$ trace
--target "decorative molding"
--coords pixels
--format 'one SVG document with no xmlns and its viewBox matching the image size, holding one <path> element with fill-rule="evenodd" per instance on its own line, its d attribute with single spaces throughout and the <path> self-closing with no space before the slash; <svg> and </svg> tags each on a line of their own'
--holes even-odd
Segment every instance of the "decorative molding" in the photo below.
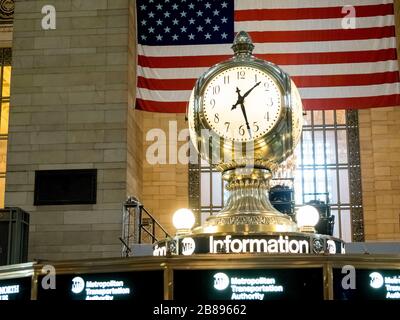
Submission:
<svg viewBox="0 0 400 320">
<path fill-rule="evenodd" d="M 239 214 L 234 216 L 221 217 L 217 217 L 207 222 L 206 226 L 211 225 L 256 225 L 283 225 L 287 224 L 287 218 L 284 216 L 270 216 L 262 215 L 264 216 L 257 215 L 243 214 Z"/>
<path fill-rule="evenodd" d="M 0 0 L 0 24 L 12 24 L 13 22 L 14 13 L 15 5 L 15 1 L 13 0 Z"/>
<path fill-rule="evenodd" d="M 358 110 L 347 110 L 346 113 L 347 133 L 348 145 L 349 176 L 350 198 L 350 208 L 352 224 L 352 241 L 357 242 L 361 242 L 365 240 L 364 223 L 362 200 L 362 184 L 361 177 L 360 154 L 359 129 L 358 122 Z"/>
<path fill-rule="evenodd" d="M 189 192 L 189 207 L 194 213 L 196 217 L 196 226 L 201 225 L 200 206 L 200 164 L 194 164 L 190 161 L 188 166 L 189 184 L 188 190 Z M 193 146 L 189 149 L 195 153 Z M 198 162 L 200 163 L 200 159 Z"/>
</svg>

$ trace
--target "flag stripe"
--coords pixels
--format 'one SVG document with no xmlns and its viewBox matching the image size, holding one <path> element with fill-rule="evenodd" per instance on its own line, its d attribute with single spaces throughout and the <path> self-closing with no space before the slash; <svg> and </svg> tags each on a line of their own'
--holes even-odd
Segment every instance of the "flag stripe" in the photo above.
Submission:
<svg viewBox="0 0 400 320">
<path fill-rule="evenodd" d="M 175 113 L 182 113 L 186 112 L 187 102 L 163 102 L 145 99 L 136 98 L 136 108 L 140 110 L 143 110 L 153 112 Z"/>
<path fill-rule="evenodd" d="M 347 40 L 339 41 L 326 41 L 320 42 L 316 41 L 308 42 L 289 42 L 273 43 L 254 42 L 255 47 L 254 54 L 274 53 L 298 53 L 334 52 L 360 51 L 377 50 L 392 48 L 396 48 L 396 37 L 390 37 L 388 38 L 382 38 L 378 40 L 370 39 L 351 41 Z M 208 45 L 186 46 L 163 46 L 162 48 L 156 47 L 139 45 L 138 52 L 141 55 L 159 57 L 180 56 L 178 57 L 193 56 L 199 56 L 220 55 L 232 57 L 231 45 Z"/>
<path fill-rule="evenodd" d="M 289 75 L 294 76 L 319 75 L 325 75 L 356 74 L 360 75 L 372 73 L 377 73 L 398 71 L 398 64 L 397 60 L 388 60 L 379 62 L 350 64 L 346 63 L 342 64 L 336 64 L 332 65 L 328 64 L 304 65 L 291 65 L 281 66 Z M 137 76 L 152 79 L 176 79 L 178 71 L 181 79 L 190 79 L 197 78 L 199 74 L 206 72 L 208 68 L 207 67 L 197 68 L 152 68 L 142 67 L 138 69 Z"/>
<path fill-rule="evenodd" d="M 304 109 L 311 110 L 321 110 L 344 109 L 361 109 L 370 108 L 391 106 L 395 106 L 400 105 L 400 95 L 396 94 L 392 95 L 387 95 L 368 97 L 337 98 L 325 99 L 302 99 Z"/>
<path fill-rule="evenodd" d="M 302 99 L 304 109 L 309 110 L 322 110 L 345 109 L 353 108 L 354 109 L 359 109 L 380 107 L 400 105 L 400 95 L 381 95 L 383 96 L 343 98 L 320 99 Z M 186 110 L 187 102 L 165 102 L 137 99 L 136 104 L 136 109 L 155 112 L 174 113 L 184 113 Z"/>
<path fill-rule="evenodd" d="M 323 8 L 332 7 L 332 2 L 337 6 L 343 7 L 354 4 L 358 6 L 362 6 L 382 4 L 393 4 L 393 0 L 358 0 L 354 1 L 348 0 L 331 0 L 327 1 L 315 0 L 285 1 L 251 0 L 240 0 L 235 2 L 235 10 L 262 9 L 268 8 L 269 9 L 280 9 L 293 8 L 297 9 L 302 8 Z"/>
<path fill-rule="evenodd" d="M 336 7 L 298 8 L 276 9 L 261 9 L 239 10 L 235 11 L 235 21 L 249 21 L 272 20 L 282 20 L 282 16 L 287 20 L 314 19 L 322 19 L 343 18 L 347 16 L 347 12 L 342 13 L 342 6 Z M 357 17 L 361 17 L 382 16 L 394 14 L 393 5 L 389 4 L 379 4 L 377 5 L 354 6 Z"/>
<path fill-rule="evenodd" d="M 339 97 L 346 98 L 357 97 L 369 97 L 392 94 L 400 94 L 398 83 L 386 83 L 384 84 L 357 86 L 352 86 L 350 91 L 347 87 L 343 86 L 327 87 L 299 88 L 300 93 L 302 98 L 307 99 L 315 99 L 319 98 L 323 99 L 328 98 L 333 99 Z M 151 100 L 169 102 L 187 102 L 190 96 L 191 90 L 150 90 L 145 88 L 141 88 L 136 97 L 147 100 Z"/>
<path fill-rule="evenodd" d="M 336 19 L 292 20 L 288 20 L 244 21 L 235 22 L 234 25 L 235 30 L 241 30 L 250 32 L 259 31 L 285 31 L 308 30 L 312 31 L 319 30 L 342 29 L 343 18 Z M 367 28 L 391 26 L 395 25 L 394 15 L 385 16 L 363 17 L 364 18 L 357 17 L 356 22 L 356 28 Z"/>
<path fill-rule="evenodd" d="M 265 31 L 249 32 L 250 35 L 255 43 L 262 43 L 260 42 L 269 43 L 276 42 L 280 43 L 285 42 L 297 42 L 329 41 L 352 40 L 358 40 L 386 38 L 395 37 L 395 30 L 394 26 L 387 26 L 385 27 L 355 29 L 343 30 L 345 29 L 329 30 L 318 30 L 311 32 L 307 30 L 305 31 Z"/>
<path fill-rule="evenodd" d="M 139 76 L 137 79 L 137 85 L 139 88 L 143 88 L 151 90 L 191 90 L 194 86 L 197 79 L 196 78 L 190 79 L 159 79 L 145 78 Z"/>
<path fill-rule="evenodd" d="M 394 83 L 399 81 L 399 72 L 398 71 L 394 72 L 376 73 L 366 74 L 360 77 L 358 74 L 348 75 L 339 75 L 309 76 L 293 76 L 292 78 L 298 87 L 304 88 L 305 87 L 319 87 L 342 86 L 357 86 L 390 83 Z"/>
<path fill-rule="evenodd" d="M 368 62 L 372 62 L 390 60 L 397 60 L 396 49 L 392 49 L 376 50 L 356 52 L 334 52 L 312 53 L 270 54 L 257 54 L 256 56 L 261 59 L 267 60 L 279 65 L 292 65 L 323 64 L 347 63 Z M 158 68 L 171 68 L 171 66 L 178 68 L 201 67 L 207 67 L 230 58 L 231 56 L 225 55 L 186 57 L 164 57 L 162 60 L 157 57 L 147 57 L 140 55 L 138 57 L 138 64 L 143 67 Z"/>
<path fill-rule="evenodd" d="M 386 83 L 384 84 L 371 85 L 359 86 L 352 86 L 350 91 L 348 87 L 341 86 L 329 87 L 303 88 L 299 88 L 300 93 L 302 98 L 309 99 L 323 98 L 321 99 L 328 98 L 333 99 L 339 97 L 345 98 L 360 97 L 371 97 L 376 96 L 387 95 L 393 93 L 399 94 L 400 92 L 399 87 L 397 83 Z"/>
<path fill-rule="evenodd" d="M 399 72 L 390 72 L 365 74 L 361 78 L 359 74 L 343 75 L 335 75 L 313 76 L 292 76 L 292 78 L 298 87 L 319 87 L 342 86 L 353 86 L 366 85 L 390 83 L 394 83 L 399 81 Z M 146 78 L 139 76 L 137 86 L 140 88 L 145 88 L 151 90 L 191 90 L 196 82 L 196 78 L 190 79 L 164 79 Z"/>
</svg>

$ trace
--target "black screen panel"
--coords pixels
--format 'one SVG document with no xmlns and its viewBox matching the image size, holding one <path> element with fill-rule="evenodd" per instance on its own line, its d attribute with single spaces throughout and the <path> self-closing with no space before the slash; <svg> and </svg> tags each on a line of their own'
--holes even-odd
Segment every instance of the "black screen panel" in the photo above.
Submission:
<svg viewBox="0 0 400 320">
<path fill-rule="evenodd" d="M 55 205 L 78 204 L 96 204 L 97 174 L 97 169 L 79 169 L 77 170 L 44 170 L 35 172 L 35 182 L 34 205 Z"/>
<path fill-rule="evenodd" d="M 296 300 L 301 299 L 320 300 L 324 300 L 323 283 L 323 272 L 322 268 L 304 268 L 300 269 L 237 269 L 215 270 L 174 270 L 174 299 L 179 300 L 287 300 Z"/>
<path fill-rule="evenodd" d="M 4 265 L 8 264 L 8 253 L 9 233 L 9 225 L 8 221 L 0 221 L 0 265 Z"/>
<path fill-rule="evenodd" d="M 164 295 L 164 270 L 148 270 L 144 271 L 120 272 L 104 273 L 82 274 L 62 274 L 56 276 L 56 289 L 45 289 L 41 284 L 44 276 L 40 276 L 38 282 L 38 300 L 57 300 L 61 301 L 74 300 L 128 300 L 151 301 L 159 301 L 163 299 Z"/>
<path fill-rule="evenodd" d="M 348 270 L 343 270 L 340 268 L 333 268 L 333 280 L 334 300 L 357 300 L 361 301 L 370 300 L 400 300 L 400 269 L 362 269 L 356 268 L 352 273 Z"/>
<path fill-rule="evenodd" d="M 31 277 L 25 277 L 23 278 L 18 278 L 12 279 L 0 280 L 0 301 L 9 300 L 30 300 L 31 296 L 31 284 L 32 280 Z"/>
</svg>

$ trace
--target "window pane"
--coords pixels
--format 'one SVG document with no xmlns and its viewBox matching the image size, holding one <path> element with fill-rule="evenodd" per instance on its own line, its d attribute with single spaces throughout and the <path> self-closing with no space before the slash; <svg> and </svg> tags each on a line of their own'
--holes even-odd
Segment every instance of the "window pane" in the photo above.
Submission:
<svg viewBox="0 0 400 320">
<path fill-rule="evenodd" d="M 351 220 L 350 210 L 342 210 L 341 213 L 341 239 L 345 241 L 346 242 L 351 242 L 352 240 Z"/>
<path fill-rule="evenodd" d="M 316 170 L 316 175 L 315 173 L 316 179 L 316 189 L 318 194 L 323 196 L 321 196 L 317 198 L 325 202 L 326 200 L 326 185 L 325 174 L 325 170 L 318 169 L 320 170 Z"/>
<path fill-rule="evenodd" d="M 350 202 L 349 195 L 349 187 L 348 170 L 346 169 L 341 169 L 343 170 L 339 170 L 340 191 L 340 203 L 343 204 L 347 204 Z"/>
<path fill-rule="evenodd" d="M 0 140 L 0 173 L 4 173 L 6 172 L 6 168 L 7 150 L 7 140 Z"/>
<path fill-rule="evenodd" d="M 200 180 L 201 186 L 201 206 L 210 206 L 210 174 L 208 173 L 201 173 L 201 182 Z"/>
<path fill-rule="evenodd" d="M 9 102 L 4 102 L 2 103 L 1 104 L 1 108 L 0 112 L 1 116 L 0 123 L 0 134 L 4 135 L 8 134 L 9 113 Z"/>
<path fill-rule="evenodd" d="M 303 152 L 303 165 L 311 165 L 314 163 L 312 137 L 311 132 L 309 131 L 303 131 L 303 146 L 302 144 Z"/>
<path fill-rule="evenodd" d="M 4 66 L 3 69 L 3 73 L 2 92 L 2 97 L 10 97 L 10 85 L 11 71 L 11 67 L 9 66 Z"/>
<path fill-rule="evenodd" d="M 333 130 L 327 130 L 326 133 L 326 143 L 325 147 L 326 153 L 326 164 L 335 164 L 336 162 L 336 144 L 335 131 Z"/>
<path fill-rule="evenodd" d="M 346 124 L 346 115 L 345 110 L 336 110 L 336 123 L 339 124 Z"/>
<path fill-rule="evenodd" d="M 338 162 L 341 163 L 347 163 L 348 161 L 347 153 L 348 155 L 347 146 L 347 134 L 346 130 L 339 130 L 337 131 L 337 135 L 338 143 L 337 141 L 338 149 Z"/>
<path fill-rule="evenodd" d="M 0 119 L 0 178 L 0 208 L 4 208 L 5 186 L 6 161 L 7 155 L 7 141 L 9 117 L 9 110 L 10 104 L 9 102 L 10 92 L 11 66 L 1 66 L 2 78 L 1 84 Z M 5 49 L 0 49 L 3 50 L 3 55 Z"/>
<path fill-rule="evenodd" d="M 321 111 L 313 111 L 314 123 L 314 125 L 322 125 L 323 123 L 323 112 Z"/>
<path fill-rule="evenodd" d="M 324 144 L 323 133 L 323 132 L 319 130 L 314 132 L 314 136 L 315 154 L 315 163 L 321 165 L 325 164 Z"/>
<path fill-rule="evenodd" d="M 212 202 L 213 206 L 222 206 L 222 180 L 221 173 L 217 172 L 213 172 L 212 175 Z"/>
<path fill-rule="evenodd" d="M 313 199 L 314 199 L 315 190 L 314 185 L 314 171 L 312 170 L 306 170 L 304 173 L 304 190 L 303 190 L 305 197 L 305 202 L 307 202 Z"/>
<path fill-rule="evenodd" d="M 337 180 L 337 171 L 333 169 L 329 169 L 328 171 L 327 169 L 328 188 L 329 197 L 330 203 L 332 203 L 336 204 L 338 202 L 337 187 L 338 189 Z"/>
<path fill-rule="evenodd" d="M 333 125 L 334 123 L 334 111 L 327 111 L 329 110 L 325 111 L 325 124 L 328 125 Z"/>
</svg>

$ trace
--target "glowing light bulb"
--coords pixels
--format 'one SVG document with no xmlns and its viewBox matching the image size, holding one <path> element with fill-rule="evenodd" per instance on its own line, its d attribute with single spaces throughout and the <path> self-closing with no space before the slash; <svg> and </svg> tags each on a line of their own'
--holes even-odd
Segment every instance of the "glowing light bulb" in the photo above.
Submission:
<svg viewBox="0 0 400 320">
<path fill-rule="evenodd" d="M 193 227 L 195 223 L 195 217 L 193 213 L 190 209 L 184 208 L 178 210 L 173 214 L 173 218 L 172 220 L 173 224 L 177 231 L 177 234 L 185 234 L 190 232 L 190 231 Z"/>
<path fill-rule="evenodd" d="M 310 232 L 315 232 L 315 227 L 319 221 L 320 216 L 318 211 L 315 207 L 308 205 L 299 208 L 296 214 L 296 218 L 297 224 L 301 231 Z"/>
</svg>

